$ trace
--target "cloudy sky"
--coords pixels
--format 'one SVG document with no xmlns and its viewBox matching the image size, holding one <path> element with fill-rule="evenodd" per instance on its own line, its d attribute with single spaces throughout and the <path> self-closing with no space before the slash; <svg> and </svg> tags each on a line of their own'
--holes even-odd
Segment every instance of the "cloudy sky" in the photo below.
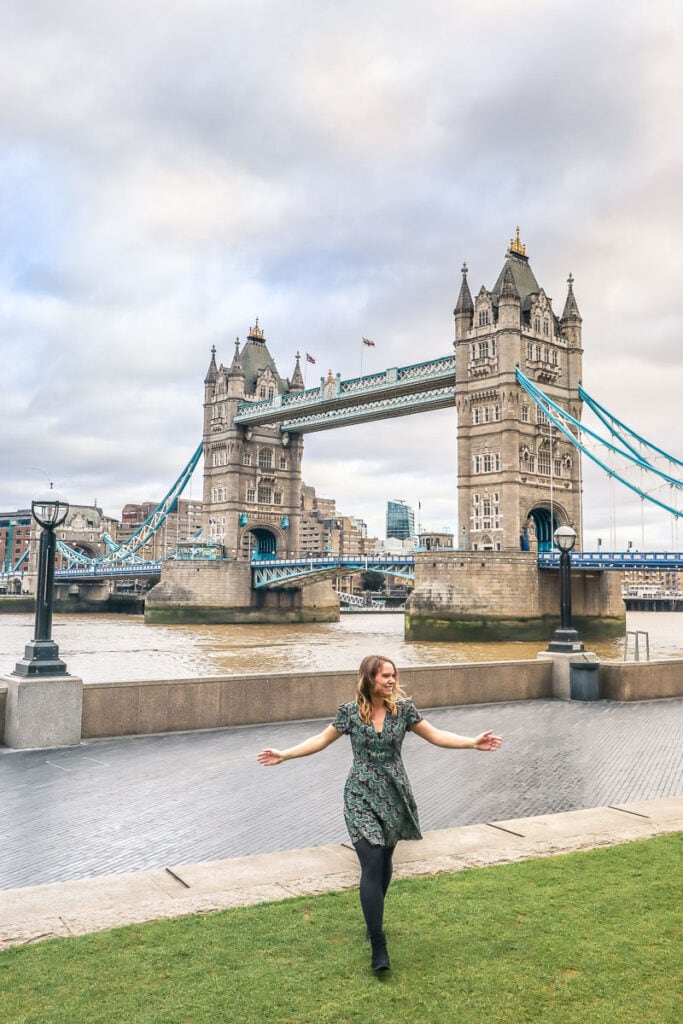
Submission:
<svg viewBox="0 0 683 1024">
<path fill-rule="evenodd" d="M 683 390 L 682 309 L 682 153 L 683 5 L 677 0 L 389 0 L 4 0 L 0 15 L 0 511 L 24 507 L 49 478 L 73 503 L 97 502 L 116 517 L 126 502 L 162 498 L 201 438 L 203 381 L 213 344 L 225 363 L 258 315 L 279 370 L 289 377 L 297 349 L 317 358 L 308 372 L 358 375 L 363 335 L 377 343 L 365 352 L 364 371 L 434 358 L 452 351 L 453 313 L 463 259 L 469 264 L 471 290 L 493 286 L 517 223 L 537 278 L 561 314 L 570 270 L 584 323 L 584 384 L 603 404 L 655 442 L 683 459 L 678 419 Z M 421 502 L 423 526 L 456 526 L 455 412 L 444 411 L 306 437 L 304 479 L 382 536 L 386 498 Z M 666 517 L 642 514 L 639 500 L 612 499 L 608 482 L 589 472 L 585 500 L 586 546 L 613 527 L 617 544 L 683 544 Z M 195 477 L 191 497 L 201 497 L 201 479 Z"/>
</svg>

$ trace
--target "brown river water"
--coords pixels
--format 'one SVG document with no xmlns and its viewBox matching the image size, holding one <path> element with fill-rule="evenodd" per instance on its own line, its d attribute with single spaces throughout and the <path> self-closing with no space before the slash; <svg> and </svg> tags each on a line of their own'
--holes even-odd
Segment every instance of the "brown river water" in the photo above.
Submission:
<svg viewBox="0 0 683 1024">
<path fill-rule="evenodd" d="M 352 613 L 343 615 L 338 623 L 290 625 L 146 625 L 141 616 L 54 616 L 52 633 L 69 671 L 89 682 L 179 678 L 273 672 L 355 669 L 367 653 L 387 654 L 400 666 L 531 659 L 546 646 L 541 642 L 469 643 L 406 643 L 403 638 L 403 614 Z M 651 659 L 683 658 L 683 613 L 653 613 L 635 612 L 627 614 L 626 630 L 648 633 Z M 0 675 L 11 671 L 33 633 L 33 616 L 29 614 L 0 615 Z M 625 637 L 586 645 L 603 660 L 622 660 L 624 653 Z M 644 637 L 640 636 L 640 660 L 645 660 Z M 628 637 L 629 660 L 633 659 L 633 637 Z"/>
</svg>

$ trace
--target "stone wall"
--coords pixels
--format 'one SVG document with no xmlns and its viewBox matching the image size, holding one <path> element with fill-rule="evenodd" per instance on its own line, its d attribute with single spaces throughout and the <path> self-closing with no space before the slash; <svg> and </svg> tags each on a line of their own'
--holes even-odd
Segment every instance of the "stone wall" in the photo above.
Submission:
<svg viewBox="0 0 683 1024">
<path fill-rule="evenodd" d="M 273 722 L 332 718 L 339 704 L 354 698 L 356 673 L 350 672 L 316 672 L 90 684 L 83 686 L 82 739 L 216 728 Z M 552 695 L 552 662 L 548 660 L 447 665 L 401 669 L 401 684 L 421 709 L 518 700 L 549 699 Z M 600 688 L 602 700 L 628 701 L 683 697 L 683 660 L 633 663 L 605 663 L 600 665 Z M 4 742 L 7 690 L 0 684 L 0 743 Z"/>
<path fill-rule="evenodd" d="M 273 674 L 181 680 L 88 684 L 83 689 L 83 738 L 176 731 L 332 717 L 340 703 L 354 698 L 357 674 L 352 671 Z M 421 708 L 550 697 L 552 665 L 539 661 L 406 668 L 401 671 L 401 684 Z"/>
<path fill-rule="evenodd" d="M 145 603 L 145 620 L 152 623 L 179 623 L 320 622 L 337 621 L 339 617 L 339 603 L 330 581 L 279 590 L 251 590 L 251 568 L 249 562 L 227 560 L 207 561 L 169 561 L 164 563 L 160 582 L 148 593 Z"/>
<path fill-rule="evenodd" d="M 683 661 L 663 661 L 612 663 L 602 664 L 600 668 L 600 686 L 602 698 L 608 700 L 631 701 L 677 697 L 683 696 Z"/>
<path fill-rule="evenodd" d="M 406 640 L 547 640 L 559 623 L 559 573 L 552 570 L 538 570 L 536 553 L 512 550 L 499 552 L 462 551 L 420 553 L 415 555 L 415 586 L 406 606 Z M 625 610 L 621 595 L 621 573 L 572 571 L 573 622 L 584 640 L 622 633 L 625 627 Z"/>
</svg>

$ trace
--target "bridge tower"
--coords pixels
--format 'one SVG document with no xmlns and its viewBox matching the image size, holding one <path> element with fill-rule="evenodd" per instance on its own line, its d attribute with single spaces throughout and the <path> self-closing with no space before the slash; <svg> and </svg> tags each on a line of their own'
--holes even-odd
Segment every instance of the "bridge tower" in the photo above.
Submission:
<svg viewBox="0 0 683 1024">
<path fill-rule="evenodd" d="M 549 422 L 514 379 L 516 365 L 562 407 L 579 420 L 582 406 L 578 393 L 582 363 L 581 318 L 573 291 L 573 277 L 569 276 L 567 297 L 561 318 L 554 314 L 551 300 L 537 282 L 517 229 L 494 287 L 489 291 L 483 285 L 473 300 L 468 284 L 466 264 L 462 269 L 462 282 L 455 310 L 456 400 L 458 415 L 458 502 L 460 547 L 476 551 L 489 551 L 550 549 L 555 527 L 569 522 L 577 532 L 577 548 L 581 548 L 582 506 L 580 460 L 577 450 Z"/>
<path fill-rule="evenodd" d="M 301 463 L 304 443 L 301 434 L 282 433 L 277 425 L 237 426 L 234 421 L 239 405 L 268 401 L 282 394 L 305 389 L 298 356 L 291 381 L 280 376 L 257 320 L 241 350 L 238 338 L 230 367 L 217 366 L 214 347 L 205 381 L 204 418 L 204 489 L 203 498 L 204 536 L 223 545 L 225 556 L 246 562 L 254 555 L 285 558 L 298 553 L 301 510 Z"/>
</svg>

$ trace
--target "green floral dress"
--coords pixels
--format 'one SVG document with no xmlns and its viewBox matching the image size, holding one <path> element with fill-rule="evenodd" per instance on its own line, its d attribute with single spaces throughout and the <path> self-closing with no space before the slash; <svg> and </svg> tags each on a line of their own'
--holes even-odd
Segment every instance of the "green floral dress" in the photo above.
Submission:
<svg viewBox="0 0 683 1024">
<path fill-rule="evenodd" d="M 353 764 L 344 789 L 344 818 L 353 843 L 364 837 L 372 845 L 393 846 L 401 839 L 422 839 L 416 804 L 401 757 L 401 749 L 406 731 L 423 719 L 411 699 L 402 699 L 397 702 L 397 714 L 394 718 L 387 710 L 381 733 L 377 733 L 372 723 L 366 724 L 361 721 L 356 701 L 341 705 L 332 724 L 337 731 L 350 736 L 353 754 Z"/>
</svg>

